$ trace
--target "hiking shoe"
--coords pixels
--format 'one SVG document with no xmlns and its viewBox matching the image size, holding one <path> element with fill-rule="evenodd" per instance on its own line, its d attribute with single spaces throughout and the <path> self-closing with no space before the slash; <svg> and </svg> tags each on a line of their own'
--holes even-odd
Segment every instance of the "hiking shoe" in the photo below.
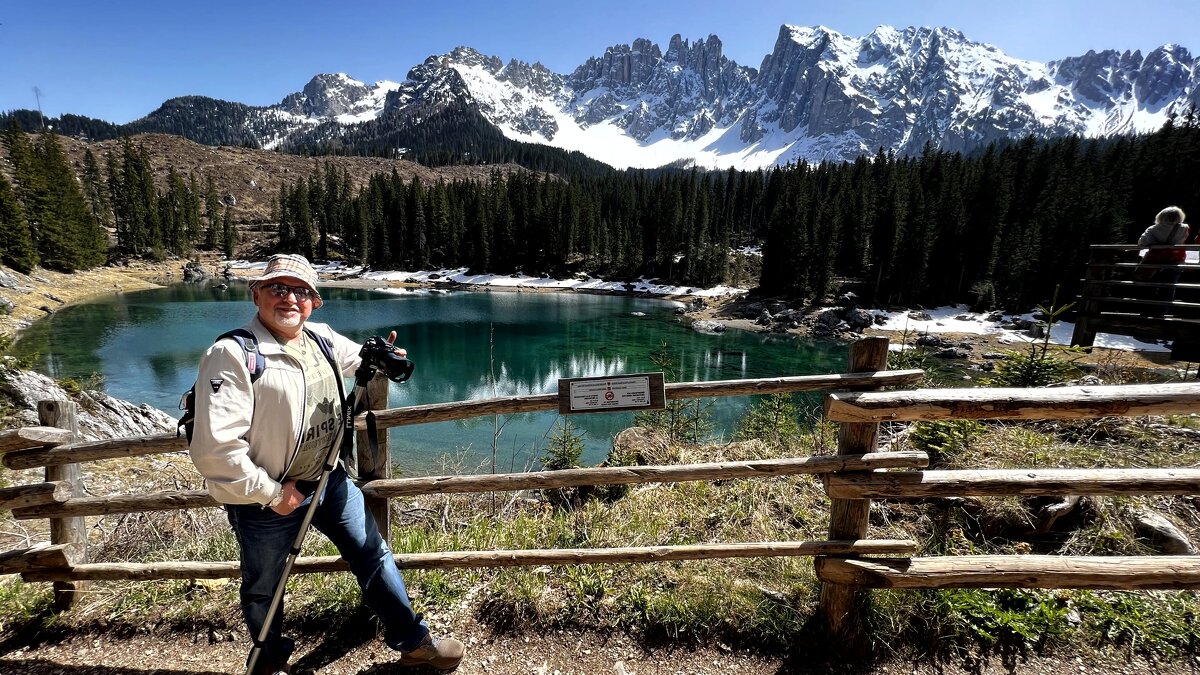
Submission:
<svg viewBox="0 0 1200 675">
<path fill-rule="evenodd" d="M 411 651 L 401 652 L 399 665 L 406 666 L 428 665 L 437 669 L 451 669 L 456 667 L 464 656 L 465 646 L 461 641 L 453 638 L 436 638 L 428 633 L 419 646 Z"/>
</svg>

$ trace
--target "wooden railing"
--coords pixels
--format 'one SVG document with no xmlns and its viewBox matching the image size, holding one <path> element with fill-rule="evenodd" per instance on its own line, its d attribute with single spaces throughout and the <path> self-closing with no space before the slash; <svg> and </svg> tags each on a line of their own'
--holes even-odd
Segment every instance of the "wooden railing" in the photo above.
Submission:
<svg viewBox="0 0 1200 675">
<path fill-rule="evenodd" d="M 1141 264 L 1139 253 L 1144 247 L 1133 245 L 1094 245 L 1089 248 L 1090 257 L 1077 301 L 1075 326 L 1071 345 L 1090 348 L 1099 332 L 1173 341 L 1173 357 L 1179 360 L 1200 361 L 1200 264 L 1189 262 L 1179 265 Z M 1186 251 L 1200 251 L 1199 245 L 1187 245 L 1169 248 Z"/>
<path fill-rule="evenodd" d="M 822 541 L 756 542 L 627 548 L 463 551 L 395 555 L 402 568 L 496 567 L 556 564 L 623 563 L 766 556 L 813 556 L 822 588 L 819 611 L 830 631 L 849 637 L 857 629 L 862 589 L 974 587 L 1200 588 L 1200 557 L 1157 556 L 1068 557 L 1027 555 L 919 557 L 913 540 L 867 539 L 871 500 L 981 495 L 1119 495 L 1200 494 L 1200 468 L 1095 469 L 921 470 L 929 464 L 924 452 L 877 452 L 878 423 L 950 419 L 1072 419 L 1118 415 L 1190 413 L 1200 411 L 1200 384 L 1076 387 L 1052 389 L 944 389 L 882 392 L 879 388 L 915 384 L 921 371 L 885 371 L 887 338 L 870 338 L 851 344 L 849 374 L 667 385 L 667 399 L 794 391 L 837 391 L 826 396 L 825 415 L 839 424 L 837 455 L 704 464 L 613 467 L 505 474 L 392 479 L 385 474 L 390 462 L 365 455 L 370 444 L 359 442 L 361 486 L 384 532 L 389 532 L 387 500 L 393 497 L 447 493 L 473 493 L 607 484 L 660 483 L 809 474 L 821 475 L 831 502 L 828 539 Z M 50 518 L 52 523 L 82 523 L 88 516 L 216 505 L 204 490 L 82 498 L 77 462 L 179 451 L 184 444 L 169 435 L 79 443 L 47 413 L 41 426 L 0 432 L 2 463 L 9 468 L 48 467 L 46 483 L 0 489 L 0 505 L 19 519 Z M 135 580 L 237 577 L 238 562 L 89 563 L 81 529 L 70 526 L 51 528 L 51 542 L 0 554 L 0 574 L 19 573 L 25 581 L 54 581 L 60 606 L 69 606 L 79 586 L 91 580 Z M 542 395 L 376 410 L 383 454 L 387 427 L 478 416 L 554 409 L 558 398 Z M 337 557 L 305 557 L 296 562 L 295 573 L 324 573 L 347 569 Z M 376 381 L 373 402 L 386 407 L 386 381 Z M 58 401 L 51 408 L 69 408 Z"/>
</svg>

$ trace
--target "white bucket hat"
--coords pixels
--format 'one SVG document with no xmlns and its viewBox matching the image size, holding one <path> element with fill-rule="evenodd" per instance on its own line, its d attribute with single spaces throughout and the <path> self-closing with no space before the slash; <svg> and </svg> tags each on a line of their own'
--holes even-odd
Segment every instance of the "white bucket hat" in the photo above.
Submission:
<svg viewBox="0 0 1200 675">
<path fill-rule="evenodd" d="M 314 293 L 313 308 L 319 308 L 323 303 L 316 286 L 318 276 L 316 271 L 305 257 L 292 254 L 277 254 L 269 257 L 263 274 L 250 282 L 249 287 L 254 288 L 272 279 L 286 277 L 297 279 Z"/>
</svg>

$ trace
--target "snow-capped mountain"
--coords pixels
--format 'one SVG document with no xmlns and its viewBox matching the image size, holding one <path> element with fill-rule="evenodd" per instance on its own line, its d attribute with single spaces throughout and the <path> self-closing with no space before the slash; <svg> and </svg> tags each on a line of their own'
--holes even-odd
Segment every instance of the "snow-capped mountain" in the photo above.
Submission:
<svg viewBox="0 0 1200 675">
<path fill-rule="evenodd" d="M 375 119 L 383 109 L 388 92 L 400 88 L 398 83 L 381 80 L 370 87 L 342 73 L 317 75 L 299 92 L 287 96 L 276 108 L 318 123 L 330 117 L 341 123 L 348 124 Z"/>
<path fill-rule="evenodd" d="M 611 47 L 567 74 L 554 73 L 538 63 L 507 62 L 463 46 L 414 66 L 403 83 L 381 82 L 368 86 L 343 74 L 320 75 L 277 105 L 238 112 L 244 132 L 265 147 L 371 136 L 372 126 L 418 125 L 439 109 L 472 110 L 510 139 L 574 150 L 617 167 L 654 167 L 675 163 L 712 167 L 756 168 L 799 161 L 846 160 L 884 148 L 904 155 L 918 152 L 928 143 L 947 150 L 968 150 L 998 139 L 1076 134 L 1092 137 L 1153 130 L 1200 102 L 1200 61 L 1181 46 L 1167 44 L 1148 53 L 1101 51 L 1044 64 L 1007 56 L 994 46 L 973 42 L 952 28 L 878 28 L 865 37 L 847 37 L 827 28 L 784 26 L 757 70 L 727 59 L 715 34 L 694 42 L 673 36 L 664 50 L 646 38 Z M 183 115 L 177 100 L 172 115 Z M 173 129 L 185 123 L 173 117 Z"/>
</svg>

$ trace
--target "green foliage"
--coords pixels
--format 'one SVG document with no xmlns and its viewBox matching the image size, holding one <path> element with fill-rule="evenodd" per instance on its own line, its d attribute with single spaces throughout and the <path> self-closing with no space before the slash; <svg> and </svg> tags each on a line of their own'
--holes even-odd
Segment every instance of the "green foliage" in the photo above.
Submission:
<svg viewBox="0 0 1200 675">
<path fill-rule="evenodd" d="M 1000 362 L 996 367 L 995 375 L 989 379 L 989 384 L 1011 387 L 1040 387 L 1068 380 L 1076 370 L 1072 363 L 1058 355 L 1064 352 L 1069 353 L 1078 349 L 1069 348 L 1052 350 L 1050 343 L 1051 329 L 1060 316 L 1075 304 L 1056 306 L 1059 289 L 1056 287 L 1054 297 L 1048 309 L 1040 305 L 1036 308 L 1043 318 L 1038 321 L 1043 330 L 1043 337 L 1041 341 L 1031 342 L 1028 350 L 1024 352 L 1007 352 L 1008 357 Z"/>
<path fill-rule="evenodd" d="M 667 401 L 665 409 L 636 412 L 634 419 L 635 424 L 660 431 L 671 443 L 683 443 L 698 444 L 709 440 L 713 427 L 711 410 L 713 405 L 711 399 L 695 399 L 682 399 Z M 650 355 L 651 362 L 664 372 L 665 381 L 675 381 L 677 375 L 674 360 L 670 353 L 668 345 L 664 340 L 655 352 Z"/>
<path fill-rule="evenodd" d="M 908 440 L 915 449 L 929 453 L 931 463 L 953 462 L 955 457 L 969 448 L 971 444 L 985 429 L 984 424 L 971 420 L 947 420 L 949 421 L 917 422 L 912 425 Z"/>
<path fill-rule="evenodd" d="M 546 449 L 539 459 L 543 467 L 547 470 L 557 470 L 579 468 L 584 445 L 582 437 L 576 433 L 569 419 L 563 417 L 556 425 L 547 443 Z"/>
<path fill-rule="evenodd" d="M 17 576 L 8 576 L 0 580 L 0 629 L 7 635 L 15 634 L 17 628 L 33 626 L 42 626 L 52 619 L 53 596 L 51 587 L 44 584 L 32 584 L 23 582 Z"/>
<path fill-rule="evenodd" d="M 1104 592 L 1078 591 L 1074 594 L 1073 605 L 1082 617 L 1084 628 L 1092 634 L 1092 640 L 1098 645 L 1120 645 L 1137 652 L 1147 652 L 1163 659 L 1191 653 L 1200 640 L 1200 625 L 1196 621 L 1200 606 L 1200 601 L 1194 592 L 1147 593 L 1143 592 Z"/>
<path fill-rule="evenodd" d="M 10 184 L 4 176 L 0 173 L 0 262 L 20 272 L 29 273 L 39 260 L 32 242 L 30 226 Z"/>
<path fill-rule="evenodd" d="M 936 593 L 934 608 L 939 621 L 959 635 L 971 637 L 988 647 L 999 645 L 1023 649 L 1031 649 L 1042 645 L 1068 630 L 1067 616 L 1069 608 L 1054 595 L 1045 591 L 1018 589 L 979 590 L 975 589 L 950 589 Z"/>
<path fill-rule="evenodd" d="M 760 439 L 772 447 L 784 450 L 794 446 L 803 435 L 798 422 L 800 411 L 790 394 L 773 394 L 768 396 L 758 397 L 739 422 L 735 434 L 736 440 Z"/>
</svg>

